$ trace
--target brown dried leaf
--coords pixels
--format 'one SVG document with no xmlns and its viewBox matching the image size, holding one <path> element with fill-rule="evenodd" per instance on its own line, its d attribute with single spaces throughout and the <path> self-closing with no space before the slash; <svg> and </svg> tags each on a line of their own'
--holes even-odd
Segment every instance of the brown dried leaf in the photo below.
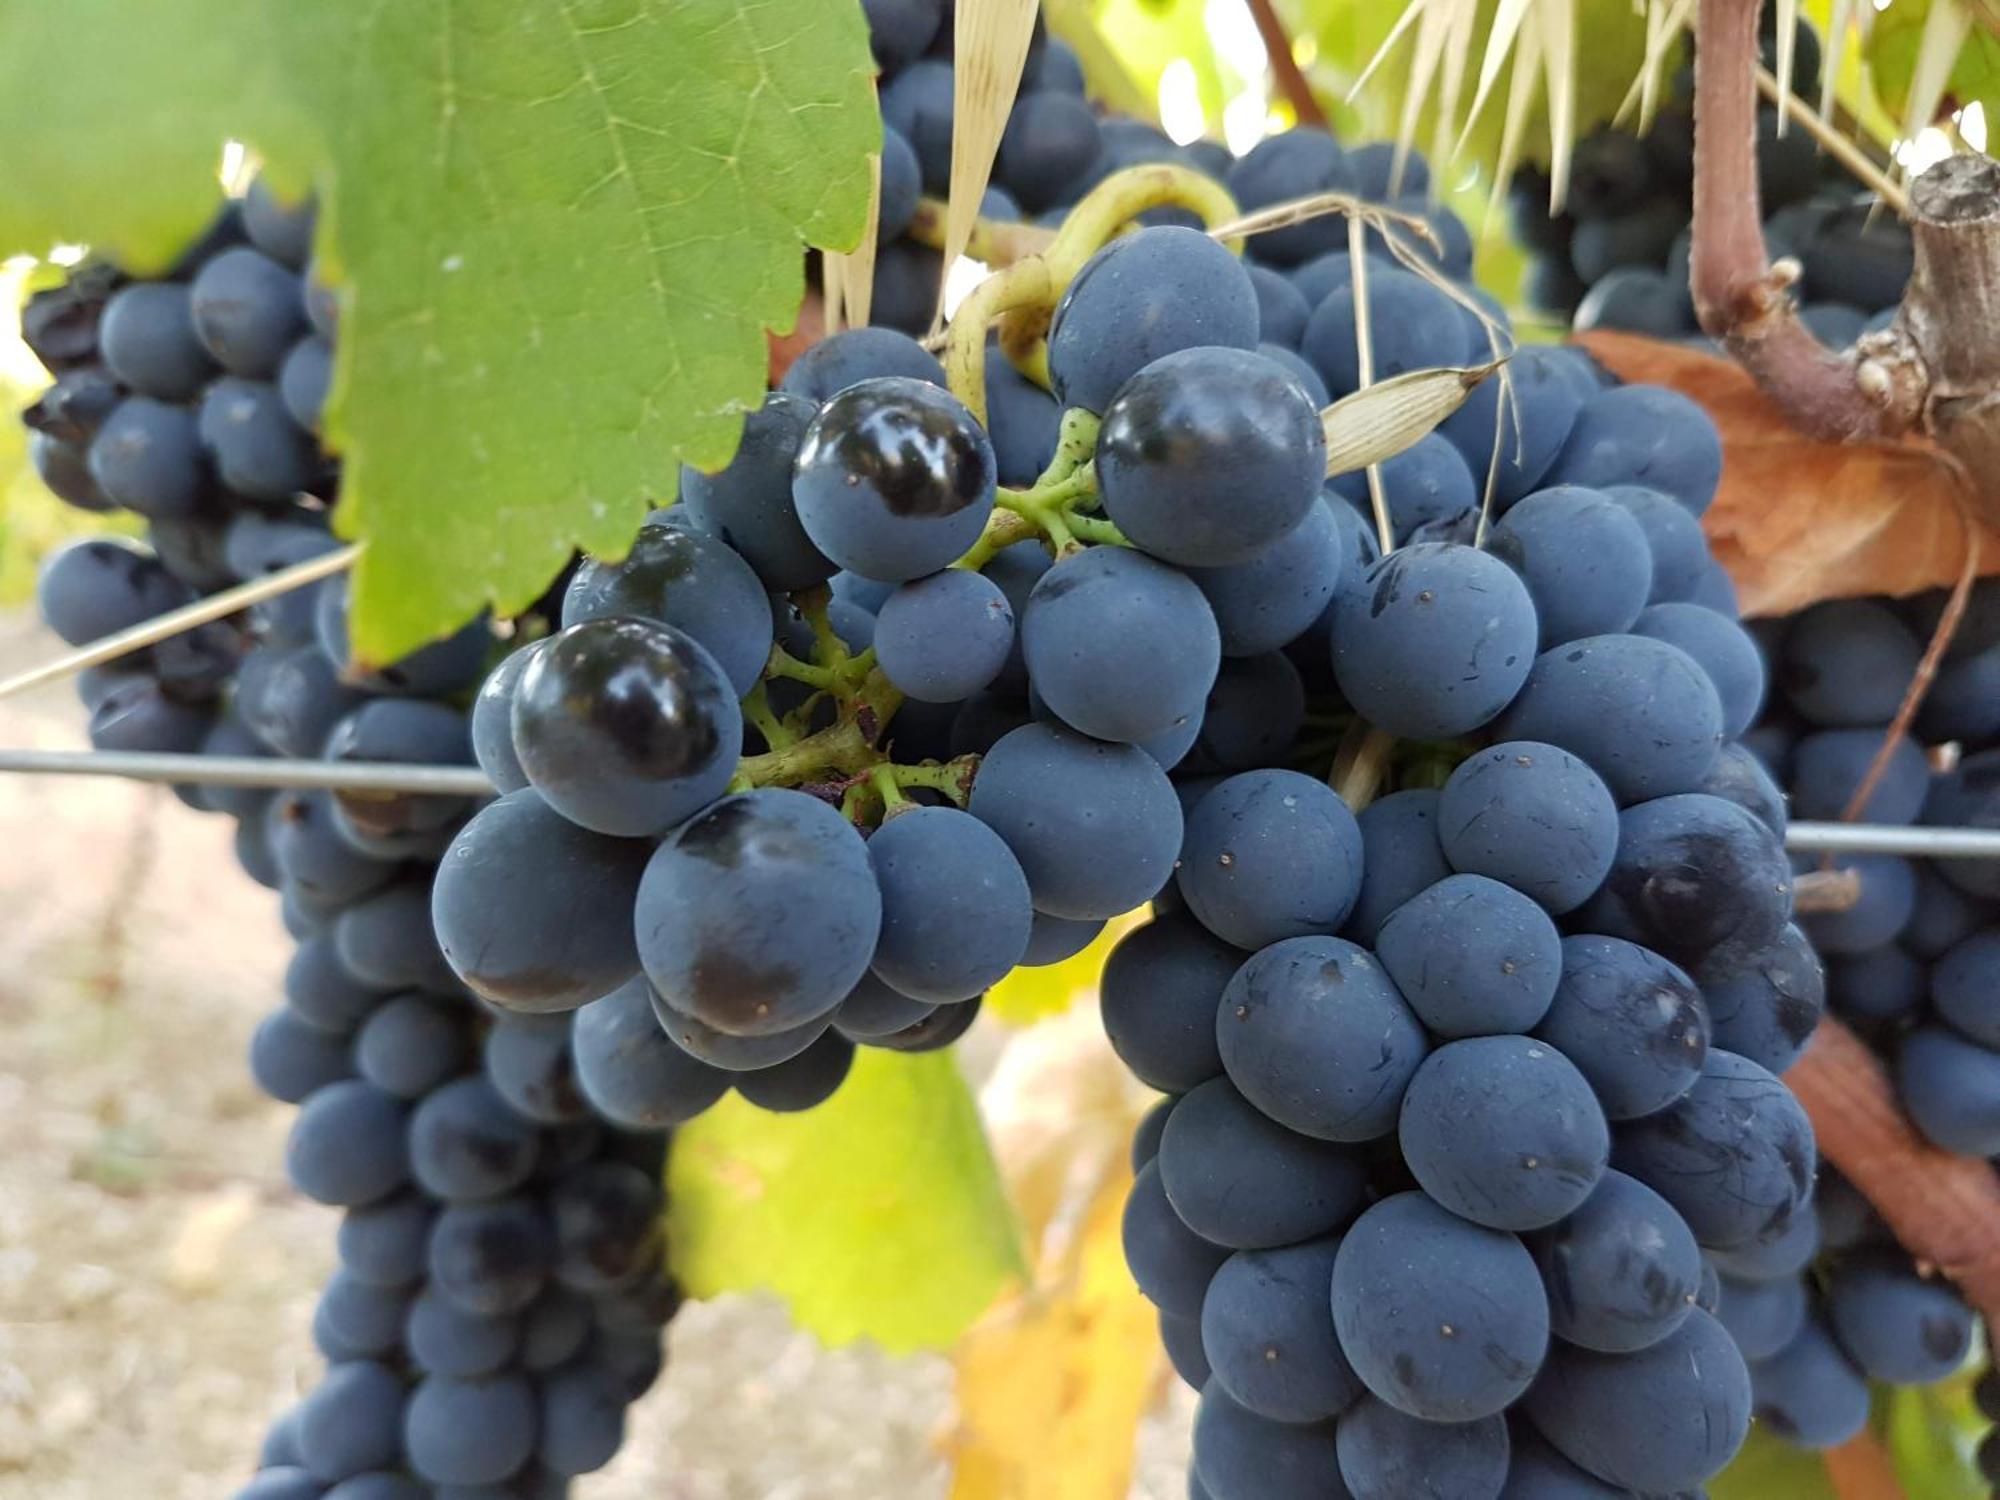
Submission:
<svg viewBox="0 0 2000 1500">
<path fill-rule="evenodd" d="M 1735 581 L 1745 615 L 1783 615 L 1822 600 L 1880 593 L 1898 597 L 1953 584 L 1964 566 L 1968 532 L 1955 468 L 1945 454 L 1921 441 L 1833 444 L 1816 441 L 1795 431 L 1738 366 L 1726 358 L 1632 335 L 1595 332 L 1575 340 L 1622 380 L 1668 386 L 1701 403 L 1718 425 L 1726 455 L 1721 488 L 1703 523 L 1712 547 Z M 1981 524 L 1984 571 L 2000 571 L 2000 532 Z"/>
</svg>

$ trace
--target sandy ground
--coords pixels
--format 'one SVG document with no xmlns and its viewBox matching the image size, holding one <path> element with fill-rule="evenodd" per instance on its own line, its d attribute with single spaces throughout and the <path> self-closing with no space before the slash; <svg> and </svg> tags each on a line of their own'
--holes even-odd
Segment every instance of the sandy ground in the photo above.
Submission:
<svg viewBox="0 0 2000 1500">
<path fill-rule="evenodd" d="M 187 811 L 168 792 L 109 781 L 0 776 L 0 1312 L 0 1500 L 223 1500 L 245 1479 L 266 1423 L 318 1375 L 307 1322 L 331 1258 L 334 1214 L 289 1192 L 279 1166 L 290 1110 L 261 1098 L 242 1062 L 251 1027 L 275 1000 L 288 946 L 271 896 L 240 875 L 228 850 L 228 823 Z M 824 1351 L 768 1299 L 739 1297 L 688 1308 L 672 1329 L 667 1376 L 632 1413 L 631 1440 L 611 1468 L 576 1485 L 578 1500 L 934 1500 L 951 1487 L 938 1444 L 952 1417 L 951 1369 L 940 1357 L 890 1359 L 871 1349 Z M 1130 1500 L 1182 1500 L 1189 1398 L 1176 1388 L 1142 1430 L 1140 1473 Z M 64 685 L 0 703 L 0 745 L 79 748 L 80 711 Z M 56 644 L 27 621 L 0 617 L 0 673 L 42 659 Z"/>
</svg>

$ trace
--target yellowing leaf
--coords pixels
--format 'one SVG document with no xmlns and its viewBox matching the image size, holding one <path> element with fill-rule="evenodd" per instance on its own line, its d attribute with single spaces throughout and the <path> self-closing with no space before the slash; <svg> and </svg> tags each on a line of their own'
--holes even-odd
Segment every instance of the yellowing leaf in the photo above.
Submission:
<svg viewBox="0 0 2000 1500">
<path fill-rule="evenodd" d="M 1122 1251 L 1121 1221 L 1132 1174 L 1122 1162 L 1101 1180 L 1073 1249 L 1035 1291 L 1012 1298 L 966 1335 L 956 1355 L 961 1423 L 953 1444 L 956 1463 L 952 1500 L 1098 1500 L 1126 1494 L 1133 1467 L 1133 1431 L 1155 1395 L 1163 1357 L 1154 1313 L 1133 1285 Z"/>
<path fill-rule="evenodd" d="M 1700 403 L 1715 421 L 1724 443 L 1722 487 L 1702 522 L 1717 556 L 1735 580 L 1745 615 L 1786 615 L 1819 600 L 1881 593 L 1900 596 L 1952 585 L 1964 568 L 1968 530 L 1953 468 L 1945 456 L 1921 441 L 1840 444 L 1820 443 L 1797 432 L 1735 363 L 1724 358 L 1629 334 L 1591 333 L 1577 341 L 1623 380 L 1670 386 Z M 1979 527 L 1982 571 L 2000 571 L 2000 532 Z"/>
<path fill-rule="evenodd" d="M 1015 1025 L 1028 1025 L 1066 1010 L 1079 1001 L 1093 997 L 1107 956 L 1122 936 L 1144 921 L 1136 912 L 1110 922 L 1091 944 L 1063 963 L 1037 968 L 1018 968 L 987 992 L 984 1012 Z"/>
<path fill-rule="evenodd" d="M 1157 1391 L 1163 1360 L 1155 1314 L 1137 1291 L 1123 1258 L 1121 1224 L 1130 1181 L 1129 1144 L 1136 1121 L 1155 1096 L 1139 1086 L 1109 1049 L 1094 1011 L 1080 1008 L 1011 1037 L 981 1095 L 998 1158 L 1030 1243 L 1037 1247 L 1035 1283 L 1002 1303 L 965 1335 L 956 1353 L 960 1423 L 952 1445 L 957 1461 L 953 1500 L 1100 1500 L 1125 1494 L 1130 1480 L 1135 1426 Z"/>
<path fill-rule="evenodd" d="M 705 1297 L 732 1290 L 769 1289 L 788 1303 L 795 1320 L 831 1345 L 870 1337 L 892 1352 L 948 1345 L 1026 1271 L 1015 1222 L 969 1093 L 950 1052 L 911 1056 L 862 1047 L 846 1082 L 829 1102 L 803 1115 L 766 1114 L 733 1095 L 676 1134 L 668 1168 L 668 1222 L 674 1272 L 692 1296 Z"/>
</svg>

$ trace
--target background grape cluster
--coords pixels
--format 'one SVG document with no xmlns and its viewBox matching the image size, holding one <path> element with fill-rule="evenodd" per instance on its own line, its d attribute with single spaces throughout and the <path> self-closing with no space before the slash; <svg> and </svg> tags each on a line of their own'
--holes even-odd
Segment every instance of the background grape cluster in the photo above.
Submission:
<svg viewBox="0 0 2000 1500">
<path fill-rule="evenodd" d="M 1601 328 L 1707 343 L 1699 329 L 1689 288 L 1693 126 L 1691 65 L 1675 75 L 1671 97 L 1645 132 L 1605 126 L 1576 142 L 1568 200 L 1561 214 L 1548 213 L 1549 179 L 1537 170 L 1525 171 L 1515 184 L 1512 223 L 1519 240 L 1534 253 L 1526 295 L 1532 306 L 1572 321 L 1579 331 Z M 1768 254 L 1797 258 L 1803 273 L 1797 292 L 1801 319 L 1823 344 L 1844 350 L 1861 334 L 1886 327 L 1899 303 L 1913 263 L 1909 229 L 1870 195 L 1858 190 L 1847 170 L 1818 152 L 1809 134 L 1795 122 L 1780 134 L 1777 110 L 1767 104 L 1757 115 L 1758 184 Z M 1816 32 L 1803 19 L 1797 24 L 1792 83 L 1793 94 L 1814 101 L 1820 90 L 1820 45 Z M 1777 63 L 1772 10 L 1763 16 L 1762 62 L 1775 73 Z"/>
</svg>

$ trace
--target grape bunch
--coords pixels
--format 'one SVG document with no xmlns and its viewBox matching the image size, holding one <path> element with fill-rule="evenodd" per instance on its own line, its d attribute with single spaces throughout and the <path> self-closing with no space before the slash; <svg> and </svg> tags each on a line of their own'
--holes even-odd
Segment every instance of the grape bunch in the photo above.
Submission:
<svg viewBox="0 0 2000 1500">
<path fill-rule="evenodd" d="M 473 808 L 465 798 L 193 786 L 177 789 L 193 807 L 233 816 L 245 871 L 279 892 L 295 949 L 281 1002 L 255 1030 L 248 1061 L 260 1088 L 299 1109 L 287 1152 L 287 1175 L 310 1198 L 342 1209 L 338 1267 L 315 1312 L 313 1335 L 329 1366 L 322 1382 L 273 1426 L 244 1500 L 425 1500 L 431 1496 L 554 1497 L 617 1451 L 625 1409 L 658 1375 L 663 1327 L 677 1305 L 660 1238 L 663 1131 L 614 1125 L 582 1093 L 568 1025 L 492 1014 L 458 984 L 430 932 L 430 893 L 439 855 Z M 56 381 L 28 414 L 37 465 L 63 499 L 90 511 L 131 510 L 147 521 L 147 545 L 110 536 L 79 541 L 50 556 L 37 585 L 43 620 L 78 645 L 334 546 L 325 526 L 338 471 L 312 435 L 330 356 L 332 304 L 302 269 L 312 232 L 311 206 L 287 210 L 254 184 L 166 279 L 145 282 L 93 264 L 28 305 L 24 331 Z M 466 701 L 500 644 L 486 620 L 379 672 L 356 673 L 347 650 L 344 584 L 330 579 L 86 672 L 78 683 L 97 748 L 472 766 Z"/>
<path fill-rule="evenodd" d="M 984 219 L 1058 227 L 1083 195 L 1119 169 L 1153 163 L 1175 163 L 1227 184 L 1245 211 L 1327 190 L 1353 191 L 1424 218 L 1441 240 L 1441 259 L 1455 278 L 1470 276 L 1472 236 L 1454 213 L 1426 198 L 1428 178 L 1420 160 L 1391 184 L 1392 151 L 1382 144 L 1343 153 L 1324 132 L 1307 128 L 1288 132 L 1239 164 L 1221 144 L 1203 139 L 1179 146 L 1149 122 L 1095 110 L 1085 97 L 1082 67 L 1068 44 L 1047 35 L 1038 15 L 1019 93 L 1012 107 L 980 213 Z M 871 321 L 919 337 L 931 328 L 945 271 L 940 252 L 911 232 L 925 194 L 941 200 L 948 193 L 954 116 L 954 9 L 948 0 L 865 0 L 883 100 L 882 185 Z M 1324 219 L 1268 235 L 1265 249 L 1292 264 L 1346 244 L 1343 224 Z M 1281 330 L 1303 320 L 1311 307 L 1288 295 L 1283 278 L 1257 269 L 1258 296 L 1275 303 L 1274 318 Z M 995 353 L 989 373 L 998 401 L 1035 409 L 1038 390 Z M 1158 206 L 1144 215 L 1144 223 L 1201 227 L 1184 209 Z M 1010 454 L 1002 448 L 1003 483 L 1028 483 L 1038 471 L 1009 467 Z M 1331 286 L 1337 267 L 1324 266 L 1316 284 Z"/>
<path fill-rule="evenodd" d="M 1675 79 L 1673 96 L 1643 135 L 1606 125 L 1576 143 L 1568 200 L 1561 215 L 1548 215 L 1548 178 L 1537 172 L 1523 173 L 1514 187 L 1513 226 L 1522 243 L 1534 252 L 1528 300 L 1542 310 L 1572 319 L 1579 330 L 1602 328 L 1702 342 L 1688 285 L 1693 131 L 1691 72 L 1683 70 Z M 1765 240 L 1771 258 L 1795 257 L 1803 269 L 1798 291 L 1801 320 L 1821 342 L 1838 350 L 1889 324 L 1911 273 L 1913 251 L 1908 228 L 1856 187 L 1841 167 L 1818 155 L 1811 137 L 1795 123 L 1781 136 L 1774 107 L 1758 113 L 1756 155 Z M 1796 31 L 1793 91 L 1809 99 L 1819 92 L 1821 51 L 1817 33 L 1801 18 Z M 1763 63 L 1776 71 L 1774 16 L 1764 12 Z"/>
</svg>

